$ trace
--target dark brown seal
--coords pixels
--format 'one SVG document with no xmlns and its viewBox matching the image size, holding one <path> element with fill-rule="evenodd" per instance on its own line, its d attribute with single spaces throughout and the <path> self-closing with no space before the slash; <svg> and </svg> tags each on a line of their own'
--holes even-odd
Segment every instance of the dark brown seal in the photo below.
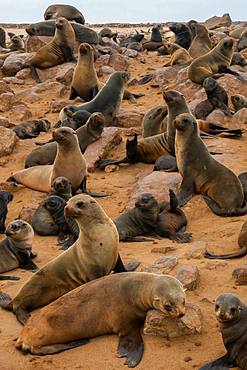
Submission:
<svg viewBox="0 0 247 370">
<path fill-rule="evenodd" d="M 146 113 L 143 119 L 143 124 L 142 122 L 143 130 L 142 134 L 143 138 L 153 136 L 161 133 L 165 131 L 163 127 L 163 121 L 167 114 L 167 108 L 164 106 L 158 106 L 151 109 L 147 112 Z"/>
<path fill-rule="evenodd" d="M 36 68 L 44 69 L 52 67 L 61 64 L 65 62 L 75 61 L 73 53 L 75 42 L 75 34 L 73 28 L 70 23 L 64 18 L 58 18 L 55 22 L 56 29 L 55 34 L 53 38 L 50 42 L 39 49 L 31 58 L 26 61 L 25 65 L 26 67 L 30 66 L 32 74 L 32 76 L 37 82 L 41 82 L 41 81 L 37 73 Z"/>
<path fill-rule="evenodd" d="M 16 345 L 17 349 L 37 355 L 52 354 L 87 343 L 89 338 L 112 333 L 119 335 L 119 341 L 117 353 L 119 357 L 126 357 L 125 364 L 130 368 L 137 366 L 141 361 L 144 350 L 144 345 L 142 337 L 142 329 L 148 310 L 155 309 L 171 317 L 182 317 L 185 313 L 185 294 L 181 283 L 175 278 L 171 276 L 141 272 L 115 274 L 98 279 L 76 289 L 34 314 L 23 329 Z M 82 315 L 77 314 L 82 311 Z"/>
<path fill-rule="evenodd" d="M 0 241 L 0 273 L 4 273 L 17 268 L 20 267 L 27 270 L 37 270 L 37 266 L 32 262 L 32 258 L 36 257 L 36 253 L 32 253 L 32 244 L 34 233 L 32 227 L 27 222 L 18 219 L 13 221 L 7 225 L 5 233 L 6 234 L 6 238 Z"/>
<path fill-rule="evenodd" d="M 216 299 L 215 306 L 215 314 L 218 321 L 224 345 L 227 351 L 225 355 L 199 368 L 199 370 L 226 369 L 238 367 L 243 370 L 247 370 L 247 329 L 246 325 L 247 319 L 247 306 L 241 301 L 239 297 L 233 294 L 222 294 Z"/>
<path fill-rule="evenodd" d="M 7 215 L 8 209 L 8 203 L 12 201 L 13 199 L 13 193 L 8 191 L 5 191 L 1 190 L 0 193 L 0 233 L 4 233 L 5 231 L 5 223 Z"/>
<path fill-rule="evenodd" d="M 74 21 L 78 23 L 83 24 L 85 23 L 85 19 L 81 12 L 76 8 L 74 6 L 62 4 L 55 4 L 47 7 L 44 14 L 44 18 L 45 20 L 56 19 L 60 17 L 63 17 L 70 21 Z"/>
<path fill-rule="evenodd" d="M 23 39 L 24 38 L 18 35 L 12 35 L 14 36 L 10 37 L 11 43 L 9 47 L 11 51 L 24 50 L 25 48 L 25 44 Z"/>
<path fill-rule="evenodd" d="M 100 138 L 104 128 L 105 120 L 104 116 L 101 113 L 97 112 L 92 114 L 89 114 L 89 118 L 86 123 L 86 124 L 76 130 L 76 132 L 78 139 L 81 153 L 84 153 L 88 145 L 94 142 Z M 26 157 L 25 164 L 25 168 L 29 168 L 29 167 L 48 164 L 52 164 L 56 158 L 57 150 L 57 145 L 54 141 L 46 144 L 41 147 L 35 149 Z M 79 115 L 80 112 L 77 112 L 72 115 Z"/>
<path fill-rule="evenodd" d="M 234 95 L 231 96 L 231 101 L 233 105 L 235 112 L 236 112 L 243 108 L 247 108 L 247 99 L 244 95 L 238 94 Z"/>
<path fill-rule="evenodd" d="M 40 133 L 41 132 L 48 132 L 51 126 L 50 122 L 45 119 L 41 119 L 43 120 L 30 120 L 20 123 L 22 124 L 16 125 L 13 129 L 13 130 L 20 139 L 28 139 L 37 137 Z"/>
<path fill-rule="evenodd" d="M 176 135 L 175 145 L 176 149 L 176 156 L 178 169 L 183 178 L 178 197 L 180 205 L 184 205 L 192 198 L 194 194 L 202 194 L 209 208 L 216 214 L 220 216 L 236 216 L 246 214 L 247 208 L 242 185 L 237 176 L 229 169 L 214 159 L 209 153 L 207 148 L 200 137 L 197 123 L 194 117 L 189 114 L 181 114 L 175 119 Z"/>
<path fill-rule="evenodd" d="M 192 41 L 192 34 L 191 30 L 187 24 L 186 23 L 182 23 L 176 22 L 178 23 L 170 23 L 169 26 L 170 30 L 175 33 L 175 43 L 179 45 L 187 50 L 190 46 Z"/>
</svg>

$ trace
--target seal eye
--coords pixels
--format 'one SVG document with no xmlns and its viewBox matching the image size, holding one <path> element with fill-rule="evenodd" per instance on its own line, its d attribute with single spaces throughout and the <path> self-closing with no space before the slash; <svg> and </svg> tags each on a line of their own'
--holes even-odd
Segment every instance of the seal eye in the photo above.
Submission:
<svg viewBox="0 0 247 370">
<path fill-rule="evenodd" d="M 219 305 L 215 305 L 215 310 L 218 311 L 219 309 Z"/>
<path fill-rule="evenodd" d="M 78 201 L 80 202 L 76 202 L 78 203 L 76 204 L 78 208 L 83 209 L 85 207 L 85 203 L 82 201 Z"/>
<path fill-rule="evenodd" d="M 168 304 L 165 304 L 164 307 L 166 311 L 171 312 L 172 310 L 172 306 Z"/>
<path fill-rule="evenodd" d="M 233 316 L 236 312 L 236 307 L 232 307 L 230 310 L 230 311 Z"/>
</svg>

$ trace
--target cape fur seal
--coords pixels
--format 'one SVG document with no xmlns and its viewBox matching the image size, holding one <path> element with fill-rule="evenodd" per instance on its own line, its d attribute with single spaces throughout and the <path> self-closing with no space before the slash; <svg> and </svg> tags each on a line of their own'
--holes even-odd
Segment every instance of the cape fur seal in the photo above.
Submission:
<svg viewBox="0 0 247 370">
<path fill-rule="evenodd" d="M 77 106 L 70 106 L 65 107 L 70 109 L 70 111 L 74 113 L 81 110 L 85 110 L 91 113 L 97 112 L 101 112 L 105 116 L 106 122 L 106 126 L 110 126 L 112 125 L 120 107 L 124 92 L 125 85 L 129 78 L 129 74 L 125 72 L 114 72 L 107 81 L 105 85 L 91 101 Z M 59 117 L 62 124 L 67 118 L 64 107 L 60 113 Z"/>
<path fill-rule="evenodd" d="M 60 17 L 61 18 L 56 19 L 55 24 L 56 29 L 55 34 L 52 40 L 47 44 L 42 47 L 29 59 L 25 63 L 25 67 L 30 67 L 31 69 L 32 76 L 37 82 L 41 82 L 41 81 L 37 73 L 36 68 L 44 69 L 52 67 L 61 64 L 65 62 L 75 61 L 73 51 L 75 44 L 75 34 L 70 22 L 65 19 Z"/>
<path fill-rule="evenodd" d="M 57 154 L 53 165 L 38 166 L 18 171 L 8 178 L 7 181 L 18 183 L 37 191 L 46 192 L 50 193 L 52 181 L 60 176 L 65 176 L 71 183 L 73 193 L 77 190 L 85 179 L 87 174 L 86 163 L 85 159 L 80 149 L 77 135 L 75 131 L 67 127 L 57 128 L 53 133 L 53 138 L 57 144 Z"/>
<path fill-rule="evenodd" d="M 45 20 L 56 19 L 60 17 L 63 17 L 70 21 L 74 21 L 78 23 L 83 24 L 85 23 L 85 19 L 81 12 L 73 6 L 69 5 L 61 4 L 56 4 L 48 6 L 44 13 L 44 18 Z"/>
<path fill-rule="evenodd" d="M 187 50 L 179 45 L 178 45 L 174 43 L 168 43 L 167 42 L 166 47 L 171 56 L 170 57 L 168 60 L 166 60 L 163 66 L 166 67 L 164 66 L 182 65 L 187 63 L 191 61 L 192 60 L 191 56 Z"/>
<path fill-rule="evenodd" d="M 99 42 L 99 38 L 98 34 L 94 30 L 77 23 L 73 22 L 70 22 L 70 23 L 74 30 L 76 40 L 80 43 L 84 42 L 97 45 Z M 26 28 L 26 32 L 31 36 L 54 36 L 55 32 L 55 20 L 48 20 L 50 21 L 45 21 L 31 24 Z"/>
<path fill-rule="evenodd" d="M 247 319 L 247 306 L 241 301 L 239 297 L 233 294 L 222 294 L 216 299 L 215 306 L 215 314 L 218 321 L 224 345 L 227 351 L 225 355 L 199 368 L 199 370 L 226 369 L 238 367 L 243 370 L 247 369 L 247 329 L 246 325 Z"/>
<path fill-rule="evenodd" d="M 175 33 L 175 43 L 179 45 L 187 50 L 190 47 L 192 39 L 192 33 L 188 25 L 184 23 L 180 23 L 179 22 L 175 23 L 171 23 L 168 25 L 170 30 Z"/>
<path fill-rule="evenodd" d="M 84 285 L 65 295 L 33 315 L 23 329 L 15 347 L 25 352 L 29 352 L 36 355 L 52 354 L 87 343 L 89 339 L 97 336 L 114 333 L 119 335 L 119 341 L 117 353 L 118 357 L 126 357 L 125 364 L 130 368 L 137 366 L 141 361 L 144 350 L 144 345 L 142 337 L 142 329 L 148 310 L 155 309 L 171 317 L 182 317 L 185 313 L 185 294 L 181 283 L 175 278 L 171 276 L 141 272 L 116 274 L 101 278 Z M 77 314 L 82 311 L 82 315 Z"/>
<path fill-rule="evenodd" d="M 203 25 L 199 23 L 191 23 L 190 28 L 194 29 L 195 35 L 190 46 L 188 50 L 189 53 L 193 59 L 197 58 L 207 53 L 212 49 L 212 45 L 208 32 L 207 28 Z"/>
<path fill-rule="evenodd" d="M 225 38 L 219 42 L 213 49 L 204 55 L 197 58 L 193 61 L 189 67 L 188 72 L 188 76 L 191 81 L 200 84 L 202 84 L 205 78 L 212 76 L 212 77 L 218 73 L 229 72 L 229 67 L 231 63 L 231 59 L 233 54 L 233 38 Z"/>
<path fill-rule="evenodd" d="M 0 47 L 4 49 L 6 49 L 6 33 L 3 27 L 0 27 Z"/>
<path fill-rule="evenodd" d="M 26 222 L 22 220 L 18 219 L 11 222 L 7 225 L 5 233 L 6 234 L 6 238 L 0 241 L 0 273 L 4 273 L 17 268 L 20 267 L 27 270 L 37 270 L 37 266 L 32 262 L 32 258 L 36 257 L 36 253 L 32 253 L 32 244 L 34 233 L 32 227 Z M 6 277 L 3 277 L 4 279 L 0 276 L 0 280 L 5 280 Z"/>
<path fill-rule="evenodd" d="M 10 37 L 11 43 L 9 47 L 10 50 L 13 51 L 21 50 L 25 50 L 25 45 L 24 41 L 22 37 L 18 35 L 12 35 L 14 36 Z"/>
<path fill-rule="evenodd" d="M 76 134 L 78 138 L 81 153 L 84 153 L 88 145 L 89 145 L 97 140 L 101 137 L 104 127 L 105 123 L 105 119 L 102 113 L 96 112 L 97 113 L 90 114 L 86 124 L 76 130 Z M 52 164 L 56 158 L 57 150 L 57 144 L 54 142 L 49 142 L 40 147 L 35 149 L 26 157 L 25 162 L 25 168 L 41 165 Z M 81 112 L 70 113 L 73 115 L 79 114 Z M 67 116 L 69 113 L 69 109 L 66 110 Z"/>
<path fill-rule="evenodd" d="M 163 121 L 167 114 L 167 108 L 164 106 L 158 106 L 151 109 L 147 112 L 146 113 L 143 119 L 143 124 L 142 122 L 143 129 L 142 134 L 143 138 L 153 136 L 161 133 L 165 131 L 163 127 Z"/>
<path fill-rule="evenodd" d="M 244 95 L 238 94 L 234 95 L 231 96 L 231 101 L 233 105 L 235 112 L 236 112 L 243 108 L 247 108 L 247 99 Z"/>
<path fill-rule="evenodd" d="M 37 137 L 40 133 L 41 132 L 48 132 L 51 126 L 50 122 L 48 120 L 44 119 L 42 120 L 29 120 L 17 125 L 13 128 L 13 130 L 20 139 L 26 139 L 33 138 Z"/>
<path fill-rule="evenodd" d="M 8 210 L 8 203 L 12 201 L 13 199 L 13 194 L 12 192 L 4 191 L 0 191 L 0 233 L 2 233 L 2 235 L 5 231 L 5 223 Z"/>
<path fill-rule="evenodd" d="M 229 169 L 214 159 L 209 153 L 207 148 L 200 137 L 197 123 L 194 117 L 190 114 L 181 114 L 175 119 L 176 134 L 175 145 L 177 165 L 179 172 L 183 178 L 178 197 L 180 205 L 184 205 L 192 198 L 194 194 L 202 194 L 209 208 L 216 214 L 220 216 L 237 216 L 247 213 L 247 207 L 241 182 L 235 174 Z"/>
<path fill-rule="evenodd" d="M 69 199 L 65 208 L 65 215 L 74 218 L 77 222 L 80 229 L 79 237 L 76 241 L 70 248 L 48 263 L 27 281 L 13 300 L 5 293 L 0 294 L 0 306 L 14 312 L 19 322 L 24 324 L 28 317 L 28 312 L 38 307 L 46 305 L 73 289 L 89 281 L 103 276 L 108 274 L 113 270 L 119 272 L 126 271 L 118 254 L 118 245 L 119 241 L 117 229 L 112 221 L 106 214 L 102 207 L 90 196 L 84 194 L 80 194 Z"/>
</svg>

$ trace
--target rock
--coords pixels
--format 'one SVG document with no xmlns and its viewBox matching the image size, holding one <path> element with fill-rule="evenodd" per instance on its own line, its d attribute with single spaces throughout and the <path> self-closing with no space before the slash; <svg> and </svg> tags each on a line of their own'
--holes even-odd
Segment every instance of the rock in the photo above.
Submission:
<svg viewBox="0 0 247 370">
<path fill-rule="evenodd" d="M 13 114 L 15 118 L 15 121 L 24 121 L 30 119 L 32 116 L 32 114 L 28 107 L 23 103 L 19 103 L 21 104 L 14 105 L 11 110 L 11 114 Z"/>
<path fill-rule="evenodd" d="M 216 28 L 223 27 L 221 26 L 229 27 L 232 23 L 231 17 L 230 17 L 229 13 L 225 13 L 222 17 L 216 16 L 214 16 L 208 19 L 204 22 L 204 24 L 207 28 L 211 30 Z"/>
<path fill-rule="evenodd" d="M 8 56 L 5 60 L 3 65 L 2 68 L 3 73 L 8 76 L 15 76 L 17 72 L 21 70 L 23 68 L 25 61 L 33 54 L 29 53 L 21 53 L 19 54 L 12 54 Z"/>
<path fill-rule="evenodd" d="M 238 267 L 236 267 L 233 271 L 232 275 L 235 280 L 235 283 L 238 285 L 247 285 L 247 264 L 245 264 Z"/>
<path fill-rule="evenodd" d="M 26 103 L 33 103 L 39 101 L 40 101 L 40 96 L 33 91 L 33 88 L 27 88 L 29 89 L 21 90 L 16 93 L 15 97 L 21 101 L 23 102 L 25 100 Z"/>
<path fill-rule="evenodd" d="M 109 74 L 111 74 L 115 72 L 114 68 L 113 68 L 110 66 L 102 66 L 100 69 L 102 73 Z"/>
<path fill-rule="evenodd" d="M 73 77 L 74 68 L 72 66 L 70 69 L 69 67 L 65 73 L 61 73 L 61 75 L 59 75 L 56 77 L 56 81 L 60 82 L 61 83 L 66 85 L 70 85 L 72 81 Z"/>
<path fill-rule="evenodd" d="M 119 170 L 119 166 L 117 165 L 109 165 L 105 167 L 105 171 L 106 173 L 110 173 L 115 172 Z"/>
<path fill-rule="evenodd" d="M 0 127 L 0 157 L 3 156 L 5 156 L 11 154 L 15 146 L 16 140 L 17 142 L 17 137 L 14 131 L 4 127 Z"/>
<path fill-rule="evenodd" d="M 183 68 L 178 71 L 177 72 L 176 83 L 179 84 L 184 82 L 187 81 L 188 77 L 188 68 L 190 67 L 186 67 L 184 68 Z"/>
<path fill-rule="evenodd" d="M 109 58 L 108 65 L 114 68 L 115 71 L 127 71 L 128 67 L 128 62 L 126 58 L 126 57 L 118 53 L 113 53 Z"/>
<path fill-rule="evenodd" d="M 40 69 L 38 70 L 38 74 L 42 82 L 44 82 L 48 80 L 61 82 L 64 84 L 66 80 L 66 85 L 70 84 L 72 80 L 73 72 L 76 64 L 68 62 L 70 63 L 64 63 L 50 68 L 44 69 Z"/>
<path fill-rule="evenodd" d="M 18 217 L 23 220 L 31 224 L 32 220 L 32 218 L 36 210 L 36 208 L 29 207 L 27 206 L 23 206 L 20 212 Z"/>
<path fill-rule="evenodd" d="M 177 257 L 173 256 L 161 256 L 153 263 L 155 264 L 143 266 L 141 269 L 142 272 L 147 272 L 161 274 L 167 274 L 176 266 L 178 262 Z"/>
<path fill-rule="evenodd" d="M 210 38 L 210 39 L 212 43 L 212 45 L 216 46 L 223 38 L 227 37 L 227 34 L 223 32 L 215 32 Z"/>
<path fill-rule="evenodd" d="M 128 111 L 122 108 L 121 107 L 116 117 L 114 124 L 115 125 L 118 127 L 130 128 L 131 127 L 137 127 L 142 125 L 142 121 L 145 113 L 138 110 L 136 110 Z"/>
<path fill-rule="evenodd" d="M 36 86 L 32 88 L 32 91 L 38 94 L 49 91 L 53 90 L 54 92 L 54 89 L 58 97 L 60 97 L 64 96 L 67 91 L 67 88 L 62 84 L 58 82 L 54 81 L 46 81 L 42 83 L 41 83 Z"/>
<path fill-rule="evenodd" d="M 0 182 L 0 188 L 1 190 L 15 192 L 23 188 L 22 187 L 21 185 L 17 185 L 12 182 Z"/>
<path fill-rule="evenodd" d="M 59 100 L 52 100 L 50 103 L 51 112 L 53 113 L 57 113 L 61 111 L 65 106 L 70 105 L 74 103 L 74 101 L 67 99 L 63 99 Z"/>
<path fill-rule="evenodd" d="M 7 128 L 10 128 L 15 126 L 14 124 L 10 123 L 8 119 L 3 116 L 0 116 L 0 126 Z"/>
<path fill-rule="evenodd" d="M 18 72 L 17 71 L 16 77 L 20 79 L 24 80 L 28 78 L 31 78 L 31 69 L 29 68 L 25 68 L 23 69 Z"/>
<path fill-rule="evenodd" d="M 164 247 L 157 247 L 152 249 L 151 252 L 152 253 L 166 254 L 167 253 L 173 251 L 174 251 L 177 249 L 173 246 L 166 246 Z"/>
<path fill-rule="evenodd" d="M 123 53 L 123 55 L 125 55 L 126 57 L 135 58 L 139 56 L 137 55 L 141 54 L 137 51 L 132 49 L 128 49 L 126 47 Z"/>
<path fill-rule="evenodd" d="M 187 303 L 186 306 L 186 311 L 185 315 L 181 318 L 171 318 L 166 315 L 165 314 L 155 310 L 148 311 L 144 327 L 144 334 L 149 335 L 153 335 L 157 336 L 166 337 L 170 339 L 175 338 L 186 335 L 200 334 L 202 329 L 202 317 L 201 312 L 199 307 L 193 304 Z"/>
<path fill-rule="evenodd" d="M 9 111 L 11 107 L 15 102 L 16 101 L 14 93 L 8 92 L 4 93 L 3 92 L 0 96 L 0 111 L 3 112 Z"/>
<path fill-rule="evenodd" d="M 199 259 L 204 258 L 204 256 L 207 246 L 206 242 L 202 241 L 196 241 L 198 242 L 193 242 L 188 245 L 188 248 L 184 254 L 183 257 L 189 260 L 192 259 Z"/>
<path fill-rule="evenodd" d="M 231 122 L 235 124 L 233 125 L 239 126 L 247 124 L 247 108 L 243 108 L 241 109 L 233 115 Z"/>
<path fill-rule="evenodd" d="M 3 79 L 6 83 L 10 84 L 9 83 L 20 85 L 24 85 L 25 82 L 21 79 L 16 77 L 4 77 Z"/>
<path fill-rule="evenodd" d="M 120 135 L 120 131 L 118 128 L 112 127 L 106 127 L 103 131 L 101 138 L 96 141 L 88 146 L 84 154 L 88 167 L 88 172 L 93 172 L 96 166 L 96 162 L 100 159 L 99 158 L 103 159 L 107 157 L 111 150 L 112 150 L 117 146 L 119 145 L 122 140 L 122 138 Z"/>
<path fill-rule="evenodd" d="M 227 116 L 219 109 L 214 109 L 207 117 L 207 121 L 210 122 L 214 123 L 225 124 L 227 120 L 229 120 Z"/>
<path fill-rule="evenodd" d="M 164 85 L 166 85 L 172 81 L 175 81 L 177 76 L 178 71 L 173 67 L 172 66 L 168 66 L 157 70 L 155 71 L 153 79 L 151 83 L 151 86 L 156 86 L 157 84 L 160 88 L 161 87 Z"/>
<path fill-rule="evenodd" d="M 130 206 L 131 208 L 133 205 L 135 200 L 140 194 L 148 192 L 148 193 L 152 193 L 157 200 L 167 202 L 169 201 L 169 189 L 175 190 L 175 193 L 179 189 L 182 179 L 181 175 L 178 173 L 172 173 L 157 171 L 155 171 L 150 174 L 142 178 L 138 181 L 135 189 L 134 190 L 133 195 L 131 199 Z"/>
<path fill-rule="evenodd" d="M 8 93 L 9 92 L 13 94 L 14 94 L 14 92 L 10 87 L 4 80 L 0 80 L 0 95 L 4 93 Z"/>
<path fill-rule="evenodd" d="M 230 97 L 231 95 L 240 94 L 247 96 L 247 84 L 241 81 L 234 76 L 230 74 L 225 74 L 225 75 L 221 77 L 217 80 L 220 85 L 225 89 L 228 95 L 229 99 L 229 104 L 230 102 Z"/>
<path fill-rule="evenodd" d="M 96 66 L 98 67 L 102 67 L 104 65 L 108 65 L 110 59 L 110 55 L 106 54 L 108 55 L 101 55 L 101 56 L 97 58 L 96 62 Z"/>
<path fill-rule="evenodd" d="M 47 41 L 48 37 L 28 36 L 30 35 L 28 35 L 25 40 L 25 45 L 27 52 L 35 52 L 38 50 L 47 43 Z M 51 37 L 48 38 L 51 39 Z"/>
<path fill-rule="evenodd" d="M 182 284 L 185 289 L 189 290 L 195 290 L 197 287 L 199 279 L 199 271 L 197 266 L 192 264 L 186 264 L 188 265 L 183 265 L 177 269 L 175 278 L 176 277 Z"/>
</svg>

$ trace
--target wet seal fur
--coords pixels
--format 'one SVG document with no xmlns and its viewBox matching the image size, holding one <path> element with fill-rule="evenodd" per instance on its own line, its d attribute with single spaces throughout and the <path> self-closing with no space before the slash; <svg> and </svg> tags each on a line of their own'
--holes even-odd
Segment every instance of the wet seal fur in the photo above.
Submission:
<svg viewBox="0 0 247 370">
<path fill-rule="evenodd" d="M 237 216 L 247 214 L 247 206 L 242 185 L 238 177 L 229 169 L 214 159 L 209 153 L 207 148 L 199 136 L 198 124 L 193 116 L 189 114 L 181 114 L 175 119 L 176 134 L 175 145 L 177 164 L 179 172 L 183 178 L 181 186 L 178 194 L 179 204 L 184 205 L 192 198 L 194 194 L 202 194 L 207 204 L 212 211 L 219 216 Z"/>
<path fill-rule="evenodd" d="M 20 267 L 27 270 L 37 270 L 37 266 L 31 261 L 37 254 L 32 252 L 32 244 L 34 233 L 32 227 L 26 222 L 22 220 L 18 219 L 11 222 L 7 225 L 5 233 L 6 234 L 6 238 L 0 241 L 0 273 L 4 273 L 17 268 Z M 4 276 L 0 276 L 0 280 L 4 280 L 7 278 Z"/>
<path fill-rule="evenodd" d="M 115 274 L 98 279 L 78 288 L 62 297 L 33 315 L 23 329 L 15 346 L 22 351 L 38 355 L 52 354 L 87 343 L 89 339 L 97 336 L 111 333 L 118 334 L 119 340 L 117 353 L 118 357 L 126 357 L 125 364 L 130 368 L 137 366 L 141 361 L 144 350 L 144 345 L 141 332 L 148 310 L 155 309 L 171 317 L 182 317 L 185 313 L 185 294 L 181 283 L 175 278 L 171 276 L 140 272 Z M 83 311 L 82 315 L 75 314 Z M 71 321 L 71 317 L 77 318 Z"/>
<path fill-rule="evenodd" d="M 241 301 L 239 297 L 233 294 L 222 294 L 216 299 L 215 306 L 215 314 L 218 321 L 222 337 L 227 353 L 223 356 L 199 368 L 199 370 L 213 370 L 226 369 L 238 367 L 243 370 L 247 370 L 247 332 L 246 328 L 247 316 L 247 306 Z"/>
<path fill-rule="evenodd" d="M 56 4 L 48 6 L 44 13 L 44 18 L 45 20 L 56 19 L 60 17 L 63 17 L 70 21 L 74 21 L 81 24 L 85 24 L 85 19 L 81 12 L 73 6 L 69 5 L 61 4 Z"/>
<path fill-rule="evenodd" d="M 5 293 L 0 294 L 0 306 L 15 313 L 18 321 L 23 324 L 27 322 L 29 312 L 38 307 L 46 305 L 75 288 L 83 284 L 108 274 L 113 270 L 116 272 L 122 272 L 127 271 L 124 266 L 118 253 L 118 246 L 119 240 L 117 230 L 113 222 L 106 214 L 101 206 L 90 196 L 84 194 L 80 194 L 71 198 L 67 203 L 65 210 L 65 215 L 73 218 L 77 221 L 80 231 L 79 237 L 73 245 L 67 250 L 49 262 L 42 268 L 30 279 L 25 284 L 13 300 Z M 135 265 L 132 269 L 136 268 L 138 264 Z"/>
</svg>

